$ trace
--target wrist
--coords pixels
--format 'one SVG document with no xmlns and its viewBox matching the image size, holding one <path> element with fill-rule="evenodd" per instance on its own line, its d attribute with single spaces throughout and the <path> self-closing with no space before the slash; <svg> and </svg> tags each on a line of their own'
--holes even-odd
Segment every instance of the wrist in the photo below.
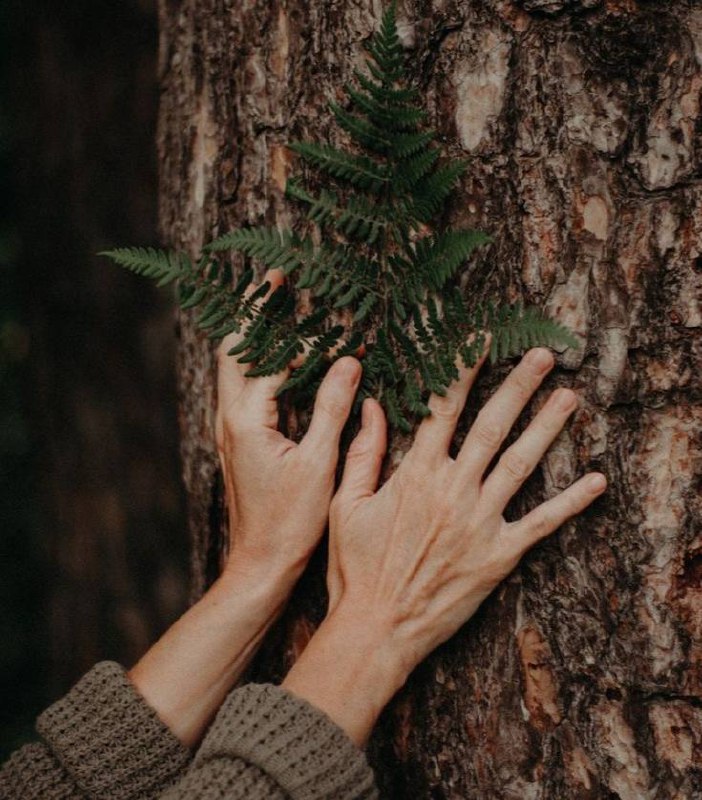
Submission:
<svg viewBox="0 0 702 800">
<path fill-rule="evenodd" d="M 230 593 L 234 595 L 245 593 L 272 599 L 279 598 L 285 601 L 304 571 L 308 561 L 308 557 L 296 560 L 292 559 L 268 558 L 256 557 L 239 549 L 231 550 L 220 576 L 216 582 L 223 594 Z"/>
<path fill-rule="evenodd" d="M 324 621 L 282 684 L 283 688 L 304 699 L 324 712 L 359 746 L 363 746 L 384 707 L 405 682 L 407 673 L 389 644 L 390 640 L 381 626 L 368 625 L 368 619 L 338 606 Z"/>
<path fill-rule="evenodd" d="M 401 648 L 396 646 L 396 634 L 394 626 L 380 615 L 366 609 L 358 603 L 342 599 L 328 614 L 320 627 L 320 631 L 337 645 L 344 647 L 344 651 L 350 660 L 365 661 L 373 671 L 383 677 L 383 685 L 388 685 L 390 693 L 389 699 L 405 683 L 411 670 L 405 663 Z"/>
<path fill-rule="evenodd" d="M 289 590 L 279 575 L 250 572 L 222 575 L 196 604 L 189 609 L 149 650 L 129 672 L 129 677 L 137 690 L 160 718 L 187 747 L 195 745 L 233 685 L 238 681 L 270 627 L 279 616 L 286 602 Z"/>
<path fill-rule="evenodd" d="M 316 537 L 306 532 L 304 536 L 290 520 L 285 523 L 273 524 L 268 530 L 235 528 L 230 528 L 229 551 L 222 571 L 222 575 L 231 575 L 238 579 L 272 582 L 292 588 L 304 571 L 323 531 Z M 305 547 L 301 545 L 301 540 L 305 540 Z"/>
</svg>

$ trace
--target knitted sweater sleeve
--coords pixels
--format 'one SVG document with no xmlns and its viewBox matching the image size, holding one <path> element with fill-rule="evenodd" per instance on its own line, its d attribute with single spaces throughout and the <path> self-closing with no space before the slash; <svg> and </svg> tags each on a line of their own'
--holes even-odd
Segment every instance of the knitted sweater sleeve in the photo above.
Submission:
<svg viewBox="0 0 702 800">
<path fill-rule="evenodd" d="M 120 665 L 113 662 L 100 662 L 87 673 L 68 694 L 51 706 L 38 717 L 36 728 L 43 742 L 26 745 L 11 756 L 0 771 L 0 796 L 6 800 L 79 800 L 148 800 L 158 797 L 183 774 L 192 753 L 177 739 L 138 693 Z"/>
<path fill-rule="evenodd" d="M 287 800 L 372 800 L 378 797 L 373 775 L 364 755 L 328 717 L 306 702 L 271 684 L 249 684 L 231 692 L 218 713 L 185 776 L 162 796 L 162 800 L 226 800 Z"/>
</svg>

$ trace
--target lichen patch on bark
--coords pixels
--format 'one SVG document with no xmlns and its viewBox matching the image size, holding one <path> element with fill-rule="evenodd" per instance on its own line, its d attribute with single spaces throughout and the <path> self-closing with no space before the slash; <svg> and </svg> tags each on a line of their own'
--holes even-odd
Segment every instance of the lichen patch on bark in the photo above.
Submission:
<svg viewBox="0 0 702 800">
<path fill-rule="evenodd" d="M 470 152 L 478 150 L 490 135 L 490 127 L 499 116 L 503 108 L 511 44 L 501 31 L 488 28 L 482 32 L 483 51 L 475 61 L 459 62 L 453 76 L 453 82 L 456 88 L 456 104 L 455 121 L 459 139 L 463 147 Z"/>
</svg>

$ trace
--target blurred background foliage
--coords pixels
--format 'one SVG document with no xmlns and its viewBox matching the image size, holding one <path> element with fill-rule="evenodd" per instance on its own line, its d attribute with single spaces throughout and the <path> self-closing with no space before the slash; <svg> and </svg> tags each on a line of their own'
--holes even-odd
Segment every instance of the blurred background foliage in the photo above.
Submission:
<svg viewBox="0 0 702 800">
<path fill-rule="evenodd" d="M 0 715 L 0 759 L 31 736 L 35 714 L 59 696 L 98 659 L 116 659 L 128 667 L 186 606 L 187 548 L 179 468 L 174 366 L 175 336 L 170 298 L 95 256 L 99 250 L 122 243 L 156 244 L 157 169 L 154 143 L 158 97 L 156 8 L 153 0 L 32 0 L 0 0 L 0 428 Z"/>
</svg>

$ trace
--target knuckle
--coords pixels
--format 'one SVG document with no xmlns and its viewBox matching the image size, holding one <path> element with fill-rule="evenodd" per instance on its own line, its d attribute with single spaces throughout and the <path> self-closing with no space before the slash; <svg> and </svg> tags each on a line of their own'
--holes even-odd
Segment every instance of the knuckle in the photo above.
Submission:
<svg viewBox="0 0 702 800">
<path fill-rule="evenodd" d="M 500 459 L 500 465 L 510 478 L 515 482 L 521 482 L 526 479 L 531 472 L 531 466 L 526 459 L 516 452 L 512 450 L 507 450 Z"/>
<path fill-rule="evenodd" d="M 445 494 L 442 494 L 435 502 L 435 508 L 433 516 L 437 519 L 442 521 L 445 523 L 449 523 L 456 518 L 456 504 L 452 497 Z"/>
<path fill-rule="evenodd" d="M 533 535 L 539 539 L 544 538 L 554 532 L 558 526 L 558 520 L 549 512 L 542 512 L 535 521 L 532 528 Z"/>
<path fill-rule="evenodd" d="M 492 591 L 506 576 L 510 571 L 510 566 L 505 559 L 494 553 L 484 562 L 479 573 L 475 578 L 479 586 L 486 594 Z"/>
<path fill-rule="evenodd" d="M 366 442 L 365 443 L 361 437 L 353 441 L 347 452 L 346 461 L 355 463 L 360 460 L 365 460 L 368 454 L 369 449 Z"/>
<path fill-rule="evenodd" d="M 303 441 L 297 448 L 294 454 L 296 461 L 296 465 L 299 471 L 300 475 L 305 475 L 315 466 L 319 466 L 324 460 L 325 453 L 319 448 L 308 447 L 308 442 Z"/>
<path fill-rule="evenodd" d="M 534 390 L 534 377 L 532 373 L 525 370 L 515 369 L 510 377 L 513 391 L 517 394 L 520 400 L 525 401 L 530 398 Z"/>
<path fill-rule="evenodd" d="M 445 396 L 437 396 L 433 401 L 431 407 L 431 411 L 434 416 L 439 419 L 451 422 L 456 422 L 461 414 L 462 409 L 457 397 L 450 393 Z"/>
<path fill-rule="evenodd" d="M 485 566 L 484 573 L 486 581 L 493 586 L 494 586 L 501 582 L 509 572 L 509 565 L 506 559 L 498 556 L 493 556 L 487 563 Z"/>
<path fill-rule="evenodd" d="M 581 512 L 583 508 L 583 504 L 580 498 L 576 494 L 571 494 L 564 505 L 563 512 L 560 518 L 554 522 L 554 529 Z"/>
<path fill-rule="evenodd" d="M 335 419 L 346 416 L 347 410 L 347 403 L 345 398 L 336 393 L 329 392 L 318 398 L 317 405 L 318 411 L 325 415 Z"/>
<path fill-rule="evenodd" d="M 480 443 L 489 447 L 495 448 L 499 446 L 503 440 L 504 434 L 502 427 L 494 420 L 484 417 L 479 414 L 475 424 L 475 434 Z"/>
<path fill-rule="evenodd" d="M 414 464 L 410 463 L 405 459 L 400 466 L 396 473 L 396 479 L 402 490 L 411 496 L 421 493 L 426 487 L 428 479 L 426 472 Z"/>
<path fill-rule="evenodd" d="M 310 447 L 310 442 L 304 443 L 295 450 L 296 463 L 299 469 L 299 477 L 302 482 L 309 479 L 320 481 L 333 477 L 338 460 L 339 452 L 335 440 L 330 439 L 324 444 L 319 444 Z"/>
<path fill-rule="evenodd" d="M 403 469 L 402 464 L 393 477 L 399 488 L 402 494 L 406 493 L 411 495 L 418 487 L 418 479 L 414 471 L 408 468 Z"/>
<path fill-rule="evenodd" d="M 562 430 L 565 425 L 565 420 L 561 417 L 549 410 L 545 410 L 540 416 L 535 423 L 539 429 L 548 436 L 552 436 Z"/>
</svg>

